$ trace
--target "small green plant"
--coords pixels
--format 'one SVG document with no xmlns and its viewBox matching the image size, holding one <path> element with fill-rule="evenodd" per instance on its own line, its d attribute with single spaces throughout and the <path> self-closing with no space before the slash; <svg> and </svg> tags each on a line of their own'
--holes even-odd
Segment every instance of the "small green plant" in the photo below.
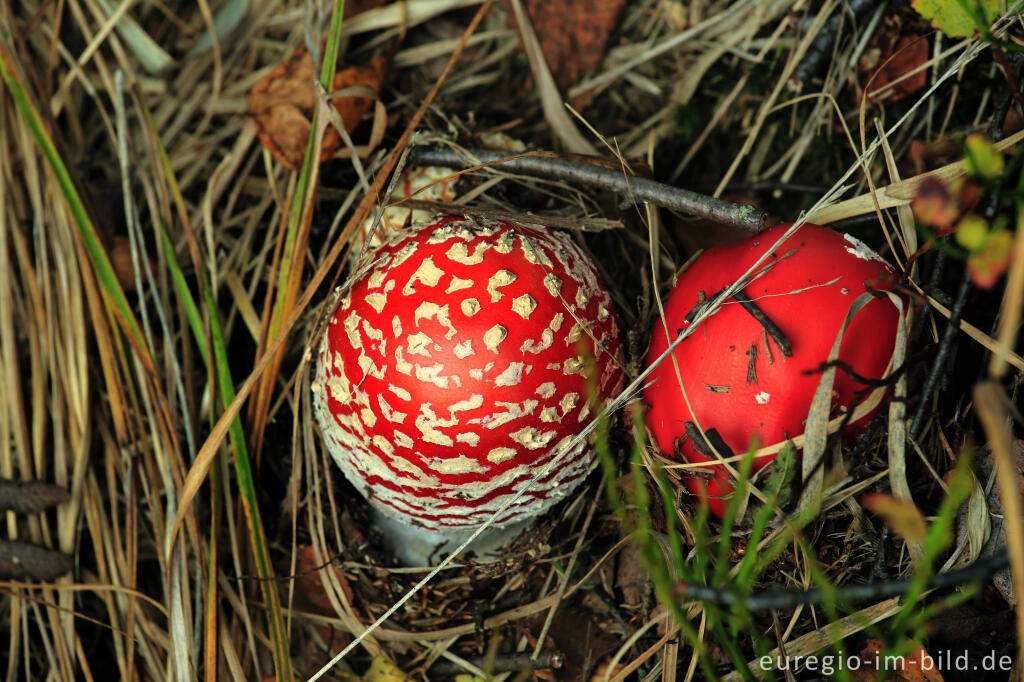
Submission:
<svg viewBox="0 0 1024 682">
<path fill-rule="evenodd" d="M 1004 216 L 986 220 L 981 204 L 983 195 L 998 196 L 1005 194 L 1007 198 L 1019 204 L 1024 194 L 1024 174 L 1015 190 L 1002 190 L 1001 185 L 1007 170 L 1003 156 L 993 143 L 981 135 L 971 134 L 965 139 L 965 162 L 969 177 L 945 182 L 933 176 L 927 177 L 918 187 L 911 205 L 919 228 L 925 240 L 924 249 L 934 248 L 943 250 L 953 256 L 965 259 L 972 280 L 978 287 L 987 289 L 994 286 L 1010 264 L 1014 233 L 1008 229 L 1008 222 Z M 954 237 L 955 245 L 942 240 L 950 235 Z"/>
<path fill-rule="evenodd" d="M 860 656 L 846 651 L 839 621 L 859 612 L 816 560 L 814 549 L 802 531 L 816 521 L 817 509 L 796 510 L 788 515 L 780 510 L 788 504 L 793 473 L 798 470 L 798 455 L 791 446 L 782 451 L 759 486 L 763 502 L 753 506 L 744 519 L 738 518 L 741 495 L 734 495 L 716 533 L 711 529 L 709 507 L 702 503 L 689 524 L 693 547 L 685 548 L 673 489 L 665 470 L 642 456 L 647 445 L 641 414 L 633 414 L 633 442 L 624 489 L 620 489 L 619 470 L 608 447 L 607 424 L 601 424 L 597 435 L 598 453 L 604 470 L 606 494 L 615 515 L 639 547 L 657 599 L 667 609 L 690 644 L 707 679 L 721 679 L 711 660 L 711 640 L 731 662 L 737 676 L 745 680 L 774 679 L 776 672 L 755 662 L 777 660 L 780 654 L 754 615 L 761 607 L 762 575 L 785 551 L 798 551 L 829 623 L 824 626 L 831 661 L 849 661 Z M 948 477 L 947 492 L 930 522 L 917 508 L 884 494 L 865 495 L 864 505 L 884 519 L 900 537 L 922 540 L 923 554 L 913 563 L 914 574 L 901 607 L 891 619 L 876 627 L 866 620 L 856 626 L 881 644 L 883 655 L 903 656 L 909 643 L 925 640 L 927 622 L 943 610 L 970 597 L 970 590 L 932 601 L 925 600 L 935 568 L 952 544 L 958 510 L 971 494 L 971 478 L 967 456 L 962 456 L 955 471 Z M 749 483 L 756 443 L 741 461 L 737 490 L 743 490 Z M 694 625 L 702 611 L 710 637 L 700 637 Z M 831 674 L 837 679 L 850 679 L 849 667 L 837 664 Z M 652 520 L 659 505 L 665 516 L 664 529 L 657 529 Z M 794 608 L 802 597 L 794 592 Z"/>
</svg>

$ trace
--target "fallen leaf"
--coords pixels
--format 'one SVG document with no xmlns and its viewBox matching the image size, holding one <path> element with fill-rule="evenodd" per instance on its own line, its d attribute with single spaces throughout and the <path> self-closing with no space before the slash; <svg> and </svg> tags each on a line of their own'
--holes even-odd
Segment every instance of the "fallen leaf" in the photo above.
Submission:
<svg viewBox="0 0 1024 682">
<path fill-rule="evenodd" d="M 914 165 L 914 174 L 920 174 L 926 171 L 934 169 L 951 162 L 957 159 L 962 151 L 961 146 L 957 141 L 950 137 L 942 137 L 930 142 L 916 139 L 910 142 L 906 158 Z"/>
<path fill-rule="evenodd" d="M 971 493 L 967 503 L 960 508 L 957 517 L 956 547 L 964 549 L 953 568 L 962 567 L 973 563 L 979 556 L 992 534 L 992 520 L 985 490 L 973 469 L 968 469 L 966 473 L 969 477 L 971 486 Z"/>
<path fill-rule="evenodd" d="M 860 81 L 869 92 L 869 101 L 896 101 L 925 87 L 927 83 L 927 69 L 921 68 L 929 59 L 928 39 L 914 32 L 914 25 L 918 21 L 905 22 L 902 14 L 897 13 L 886 17 L 874 34 L 858 63 Z"/>
<path fill-rule="evenodd" d="M 254 86 L 247 98 L 261 142 L 280 163 L 293 170 L 300 166 L 304 158 L 311 129 L 310 119 L 316 98 L 315 71 L 312 59 L 305 47 L 300 46 L 290 57 Z M 388 67 L 388 58 L 379 57 L 362 66 L 352 66 L 336 72 L 332 86 L 332 93 L 357 85 L 366 86 L 375 93 L 379 92 Z M 352 133 L 373 104 L 372 98 L 340 94 L 330 100 L 347 132 Z M 341 135 L 333 126 L 329 126 L 324 136 L 320 159 L 321 163 L 334 154 L 342 145 Z"/>
<path fill-rule="evenodd" d="M 883 493 L 872 493 L 863 496 L 862 501 L 864 506 L 876 514 L 882 517 L 892 530 L 905 540 L 916 542 L 924 542 L 927 535 L 927 526 L 923 513 L 911 503 Z"/>
<path fill-rule="evenodd" d="M 642 550 L 636 543 L 631 540 L 619 554 L 616 564 L 616 586 L 622 590 L 624 606 L 630 609 L 638 609 L 645 605 L 651 587 L 651 583 L 646 569 L 643 563 Z"/>
<path fill-rule="evenodd" d="M 548 65 L 560 90 L 564 91 L 577 82 L 588 72 L 597 67 L 603 58 L 607 42 L 625 5 L 625 0 L 592 0 L 585 2 L 574 0 L 524 0 L 524 6 L 532 23 Z"/>
<path fill-rule="evenodd" d="M 302 546 L 297 549 L 294 586 L 294 605 L 297 609 L 327 616 L 335 616 L 335 610 L 326 594 L 326 590 L 321 574 L 326 571 L 332 571 L 340 584 L 347 600 L 351 603 L 353 595 L 344 572 L 332 564 L 324 566 L 322 561 L 318 561 L 312 546 Z"/>
<path fill-rule="evenodd" d="M 951 37 L 968 37 L 973 35 L 975 31 L 986 28 L 999 14 L 1002 0 L 913 0 L 912 5 L 915 10 L 931 22 L 934 27 Z"/>
<path fill-rule="evenodd" d="M 905 641 L 905 647 L 910 653 L 899 656 L 887 655 L 884 643 L 874 639 L 869 639 L 859 655 L 862 664 L 857 670 L 849 669 L 854 680 L 876 680 L 878 672 L 882 672 L 882 679 L 893 680 L 901 682 L 942 682 L 944 678 L 939 670 L 939 662 L 918 642 L 911 640 Z"/>
</svg>

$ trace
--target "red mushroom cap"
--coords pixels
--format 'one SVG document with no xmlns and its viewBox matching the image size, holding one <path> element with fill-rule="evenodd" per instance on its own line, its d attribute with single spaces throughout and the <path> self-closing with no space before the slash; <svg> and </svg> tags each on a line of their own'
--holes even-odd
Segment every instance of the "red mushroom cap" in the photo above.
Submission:
<svg viewBox="0 0 1024 682">
<path fill-rule="evenodd" d="M 594 390 L 603 402 L 620 389 L 619 333 L 609 296 L 592 264 L 568 236 L 509 223 L 483 222 L 447 217 L 434 224 L 393 238 L 377 250 L 345 292 L 322 340 L 314 389 L 315 409 L 329 451 L 350 481 L 379 510 L 396 519 L 433 530 L 473 528 L 483 523 L 584 429 L 591 417 L 588 398 Z M 592 449 L 584 439 L 495 522 L 501 526 L 542 511 L 569 493 L 596 464 Z M 589 371 L 586 356 L 595 358 Z"/>
<path fill-rule="evenodd" d="M 816 225 L 804 224 L 758 268 L 767 272 L 744 287 L 743 294 L 780 329 L 792 348 L 790 358 L 756 318 L 735 299 L 729 299 L 673 350 L 693 412 L 686 407 L 672 361 L 667 357 L 650 375 L 658 380 L 645 390 L 647 425 L 659 449 L 669 457 L 680 457 L 690 462 L 709 462 L 715 455 L 701 453 L 687 433 L 686 422 L 695 420 L 705 432 L 713 428 L 735 455 L 745 453 L 756 436 L 762 448 L 800 435 L 822 373 L 817 369 L 825 362 L 853 301 L 869 287 L 878 290 L 892 289 L 897 278 L 891 267 L 860 241 Z M 783 223 L 743 242 L 707 250 L 680 275 L 664 309 L 669 335 L 658 321 L 647 358 L 648 366 L 663 354 L 680 329 L 688 328 L 687 316 L 705 297 L 709 300 L 748 270 L 792 225 Z M 898 309 L 888 300 L 872 300 L 856 314 L 844 333 L 838 359 L 863 378 L 882 378 L 893 352 L 899 318 Z M 721 516 L 726 506 L 723 498 L 733 491 L 733 481 L 725 470 L 714 466 L 702 475 L 686 475 L 685 482 L 692 492 L 707 498 L 713 512 Z M 856 393 L 866 387 L 840 368 L 834 381 L 834 409 L 851 407 Z M 754 472 L 773 460 L 772 455 L 755 459 Z"/>
</svg>

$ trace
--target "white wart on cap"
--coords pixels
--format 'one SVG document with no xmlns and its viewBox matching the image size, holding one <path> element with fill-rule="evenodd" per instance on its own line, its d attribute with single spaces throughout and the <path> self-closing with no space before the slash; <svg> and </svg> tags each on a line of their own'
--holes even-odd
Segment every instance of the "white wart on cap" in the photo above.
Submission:
<svg viewBox="0 0 1024 682">
<path fill-rule="evenodd" d="M 535 516 L 569 494 L 597 462 L 587 440 L 561 452 L 592 418 L 589 395 L 603 402 L 616 394 L 622 383 L 618 329 L 609 296 L 591 262 L 567 236 L 511 224 L 446 217 L 411 234 L 397 235 L 379 249 L 343 294 L 320 345 L 313 405 L 329 451 L 346 476 L 377 510 L 395 521 L 442 535 L 471 531 L 484 523 L 557 456 L 561 462 L 529 489 L 494 521 L 499 527 Z"/>
</svg>

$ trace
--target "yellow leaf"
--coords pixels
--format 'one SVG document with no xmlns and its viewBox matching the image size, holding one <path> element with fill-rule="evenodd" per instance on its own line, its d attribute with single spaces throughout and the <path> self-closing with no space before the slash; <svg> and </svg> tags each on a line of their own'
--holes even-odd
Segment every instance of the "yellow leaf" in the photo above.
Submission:
<svg viewBox="0 0 1024 682">
<path fill-rule="evenodd" d="M 989 232 L 989 227 L 987 222 L 981 217 L 971 214 L 962 219 L 958 225 L 955 234 L 957 242 L 967 250 L 973 252 L 981 248 L 985 242 Z"/>
<path fill-rule="evenodd" d="M 897 534 L 905 540 L 912 542 L 923 543 L 927 534 L 927 528 L 924 516 L 920 510 L 911 503 L 886 494 L 875 493 L 866 495 L 862 499 L 864 506 L 884 519 L 887 525 Z"/>
<path fill-rule="evenodd" d="M 966 140 L 966 163 L 968 171 L 972 176 L 990 179 L 998 177 L 1004 169 L 1004 162 L 1002 154 L 990 140 L 981 134 L 970 134 Z"/>
<path fill-rule="evenodd" d="M 955 37 L 971 37 L 976 30 L 984 30 L 998 16 L 1002 0 L 913 0 L 912 5 L 915 10 L 948 36 Z"/>
<path fill-rule="evenodd" d="M 377 656 L 373 660 L 369 669 L 362 677 L 362 682 L 406 682 L 412 679 L 390 660 L 384 656 Z"/>
</svg>

